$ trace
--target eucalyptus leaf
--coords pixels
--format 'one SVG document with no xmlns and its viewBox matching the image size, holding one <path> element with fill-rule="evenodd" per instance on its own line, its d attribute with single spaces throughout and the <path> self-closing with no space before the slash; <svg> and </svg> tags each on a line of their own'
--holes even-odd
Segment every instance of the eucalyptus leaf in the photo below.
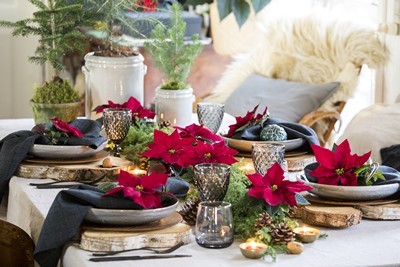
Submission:
<svg viewBox="0 0 400 267">
<path fill-rule="evenodd" d="M 232 11 L 231 7 L 233 2 L 236 0 L 217 0 L 217 7 L 220 19 L 220 21 L 221 21 L 227 17 Z"/>
<path fill-rule="evenodd" d="M 250 5 L 244 0 L 235 0 L 231 2 L 231 5 L 232 13 L 233 11 L 237 24 L 238 22 L 239 28 L 241 28 L 248 18 L 250 13 Z"/>
<path fill-rule="evenodd" d="M 297 193 L 295 193 L 295 195 L 296 203 L 300 205 L 310 205 L 310 204 L 307 199 L 304 198 L 301 194 Z"/>
<path fill-rule="evenodd" d="M 256 14 L 260 11 L 272 1 L 270 0 L 252 0 L 251 3 L 252 1 L 253 8 Z"/>
</svg>

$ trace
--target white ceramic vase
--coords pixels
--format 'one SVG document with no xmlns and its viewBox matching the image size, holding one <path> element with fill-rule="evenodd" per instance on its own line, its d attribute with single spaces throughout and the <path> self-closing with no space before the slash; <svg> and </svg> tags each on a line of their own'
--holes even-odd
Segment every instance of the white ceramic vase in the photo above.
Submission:
<svg viewBox="0 0 400 267">
<path fill-rule="evenodd" d="M 155 103 L 156 117 L 158 123 L 169 122 L 173 126 L 177 126 L 184 127 L 192 124 L 192 117 L 193 103 L 195 99 L 192 88 L 180 90 L 166 90 L 158 88 L 157 87 L 154 101 Z"/>
<path fill-rule="evenodd" d="M 95 114 L 92 110 L 99 105 L 107 104 L 108 100 L 121 104 L 125 102 L 132 96 L 136 98 L 143 106 L 144 98 L 144 75 L 146 74 L 147 68 L 143 63 L 144 59 L 141 54 L 129 57 L 107 57 L 95 56 L 93 52 L 90 52 L 84 57 L 85 61 L 85 65 L 81 68 L 85 76 L 85 114 L 87 118 L 95 119 L 101 116 Z"/>
</svg>

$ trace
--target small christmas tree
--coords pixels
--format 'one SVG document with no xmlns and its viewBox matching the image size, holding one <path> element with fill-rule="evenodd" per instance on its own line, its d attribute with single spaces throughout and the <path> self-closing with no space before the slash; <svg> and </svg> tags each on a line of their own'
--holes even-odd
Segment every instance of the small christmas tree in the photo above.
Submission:
<svg viewBox="0 0 400 267">
<path fill-rule="evenodd" d="M 198 34 L 193 35 L 191 41 L 187 42 L 185 40 L 186 24 L 183 19 L 182 14 L 182 8 L 180 4 L 174 3 L 172 6 L 170 28 L 166 29 L 166 27 L 160 24 L 155 27 L 151 34 L 151 40 L 146 41 L 144 46 L 151 56 L 155 64 L 166 76 L 166 82 L 161 87 L 161 89 L 177 90 L 188 88 L 187 79 L 190 73 L 194 60 L 202 50 L 202 44 L 200 43 Z"/>
<path fill-rule="evenodd" d="M 34 12 L 33 17 L 14 22 L 6 21 L 0 21 L 0 26 L 4 27 L 13 28 L 12 36 L 25 36 L 34 35 L 39 36 L 39 43 L 34 56 L 29 57 L 30 61 L 36 64 L 43 64 L 48 62 L 52 65 L 54 78 L 59 75 L 59 71 L 65 68 L 62 61 L 65 54 L 72 52 L 82 51 L 85 44 L 85 36 L 78 28 L 82 26 L 87 26 L 90 22 L 93 15 L 86 12 L 80 0 L 50 0 L 46 1 L 38 0 L 27 0 L 37 7 L 38 11 Z"/>
</svg>

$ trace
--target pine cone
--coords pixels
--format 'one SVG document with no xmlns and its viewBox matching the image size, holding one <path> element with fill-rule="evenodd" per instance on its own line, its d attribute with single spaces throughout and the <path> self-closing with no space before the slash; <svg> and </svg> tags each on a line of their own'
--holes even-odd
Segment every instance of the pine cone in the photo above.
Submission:
<svg viewBox="0 0 400 267">
<path fill-rule="evenodd" d="M 272 237 L 272 241 L 277 245 L 285 245 L 289 242 L 293 241 L 294 239 L 294 233 L 289 226 L 284 223 L 279 223 L 279 224 L 271 229 L 270 233 Z"/>
<path fill-rule="evenodd" d="M 200 200 L 198 199 L 189 199 L 182 204 L 181 209 L 179 212 L 179 213 L 183 218 L 189 225 L 195 225 L 196 221 L 198 206 L 200 202 Z"/>
<path fill-rule="evenodd" d="M 270 215 L 266 212 L 264 213 L 260 213 L 254 225 L 254 226 L 253 230 L 255 234 L 256 233 L 264 227 L 271 227 L 273 226 L 272 221 L 272 219 Z"/>
<path fill-rule="evenodd" d="M 140 163 L 139 166 L 141 170 L 148 170 L 150 166 L 149 158 L 145 157 L 141 157 L 139 160 Z"/>
</svg>

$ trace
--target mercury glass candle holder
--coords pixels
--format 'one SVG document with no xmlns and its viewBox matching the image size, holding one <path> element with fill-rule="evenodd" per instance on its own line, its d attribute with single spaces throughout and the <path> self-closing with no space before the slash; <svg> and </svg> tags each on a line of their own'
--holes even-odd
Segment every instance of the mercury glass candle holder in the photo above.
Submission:
<svg viewBox="0 0 400 267">
<path fill-rule="evenodd" d="M 122 108 L 107 108 L 103 110 L 103 123 L 108 139 L 113 142 L 114 146 L 113 152 L 114 156 L 119 157 L 121 149 L 119 145 L 125 138 L 128 133 L 131 124 L 132 116 L 132 112 L 130 109 Z"/>
<path fill-rule="evenodd" d="M 197 112 L 199 123 L 203 125 L 214 133 L 218 133 L 217 132 L 221 125 L 224 115 L 224 104 L 207 102 L 201 102 L 197 104 Z"/>
<path fill-rule="evenodd" d="M 201 201 L 222 201 L 227 193 L 229 183 L 230 171 L 230 166 L 226 164 L 210 163 L 204 163 L 195 165 L 194 170 L 194 178 L 196 186 L 198 190 Z"/>
<path fill-rule="evenodd" d="M 196 241 L 200 246 L 208 248 L 224 248 L 229 246 L 233 243 L 234 239 L 233 217 L 232 212 L 231 204 L 227 202 L 214 201 L 210 202 L 206 201 L 199 204 L 197 216 L 196 220 L 195 233 L 195 237 Z"/>
<path fill-rule="evenodd" d="M 255 170 L 263 176 L 264 176 L 269 168 L 277 161 L 283 168 L 284 166 L 284 159 L 285 145 L 272 143 L 267 144 L 252 144 L 252 158 Z"/>
</svg>

